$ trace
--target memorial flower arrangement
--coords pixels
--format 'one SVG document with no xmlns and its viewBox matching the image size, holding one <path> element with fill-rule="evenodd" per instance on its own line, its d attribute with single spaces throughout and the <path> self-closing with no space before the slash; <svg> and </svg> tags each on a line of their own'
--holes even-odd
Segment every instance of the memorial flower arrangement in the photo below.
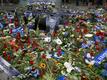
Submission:
<svg viewBox="0 0 107 80">
<path fill-rule="evenodd" d="M 30 30 L 26 27 L 16 27 L 13 25 L 12 29 L 9 24 L 0 28 L 0 56 L 1 56 L 20 72 L 21 74 L 15 77 L 14 80 L 27 80 L 25 79 L 34 80 L 62 80 L 99 80 L 103 79 L 105 80 L 107 77 L 106 72 L 107 74 L 106 66 L 107 66 L 106 62 L 107 62 L 106 58 L 107 56 L 106 54 L 107 50 L 107 32 L 106 34 L 107 27 L 106 18 L 104 17 L 107 13 L 101 13 L 98 17 L 98 15 L 93 17 L 93 12 L 92 14 L 87 12 L 88 13 L 83 15 L 69 16 L 68 17 L 67 23 L 63 25 L 60 29 L 55 32 L 51 33 L 46 33 L 38 29 L 36 30 Z"/>
</svg>

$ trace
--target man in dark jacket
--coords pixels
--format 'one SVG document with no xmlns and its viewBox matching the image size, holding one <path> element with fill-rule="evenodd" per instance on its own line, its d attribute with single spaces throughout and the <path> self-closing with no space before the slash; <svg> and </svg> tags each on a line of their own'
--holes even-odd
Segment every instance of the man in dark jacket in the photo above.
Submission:
<svg viewBox="0 0 107 80">
<path fill-rule="evenodd" d="M 69 0 L 62 0 L 63 5 L 65 3 L 69 3 L 71 1 Z"/>
<path fill-rule="evenodd" d="M 79 1 L 81 0 L 76 0 L 76 6 L 79 6 Z"/>
<path fill-rule="evenodd" d="M 88 5 L 88 0 L 82 0 L 83 5 Z"/>
<path fill-rule="evenodd" d="M 103 4 L 103 0 L 96 0 L 97 7 L 98 6 L 104 5 Z"/>
</svg>

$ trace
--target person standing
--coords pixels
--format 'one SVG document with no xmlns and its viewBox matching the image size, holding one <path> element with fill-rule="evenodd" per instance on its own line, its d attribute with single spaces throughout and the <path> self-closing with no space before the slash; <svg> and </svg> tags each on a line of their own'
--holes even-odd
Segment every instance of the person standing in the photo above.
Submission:
<svg viewBox="0 0 107 80">
<path fill-rule="evenodd" d="M 70 1 L 71 0 L 66 0 L 66 3 L 69 3 Z"/>
<path fill-rule="evenodd" d="M 76 6 L 79 6 L 79 0 L 76 0 Z"/>
<path fill-rule="evenodd" d="M 106 0 L 104 4 L 104 7 L 107 11 L 107 0 Z"/>
<path fill-rule="evenodd" d="M 96 0 L 96 3 L 98 7 L 102 5 L 103 5 L 103 0 Z"/>
<path fill-rule="evenodd" d="M 65 2 L 65 0 L 62 0 L 62 4 L 66 3 Z"/>
<path fill-rule="evenodd" d="M 71 1 L 69 0 L 62 0 L 62 2 L 63 4 L 68 3 Z"/>
<path fill-rule="evenodd" d="M 92 7 L 94 4 L 94 0 L 89 0 L 88 5 L 90 7 Z"/>
<path fill-rule="evenodd" d="M 83 5 L 88 5 L 88 0 L 84 0 L 82 1 Z"/>
</svg>

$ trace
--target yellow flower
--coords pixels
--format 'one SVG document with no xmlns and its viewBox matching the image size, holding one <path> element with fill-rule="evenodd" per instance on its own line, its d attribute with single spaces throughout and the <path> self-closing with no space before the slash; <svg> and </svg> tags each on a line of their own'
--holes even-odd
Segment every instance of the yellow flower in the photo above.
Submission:
<svg viewBox="0 0 107 80">
<path fill-rule="evenodd" d="M 46 68 L 46 64 L 44 63 L 40 63 L 39 66 L 39 68 L 44 69 Z"/>
<path fill-rule="evenodd" d="M 79 51 L 82 51 L 82 48 L 80 48 Z"/>
<path fill-rule="evenodd" d="M 80 52 L 76 53 L 76 57 L 78 57 L 80 53 L 78 53 Z"/>
<path fill-rule="evenodd" d="M 92 66 L 94 65 L 90 64 L 89 63 L 88 68 L 92 68 Z"/>
<path fill-rule="evenodd" d="M 61 63 L 57 61 L 56 62 L 55 60 L 55 64 L 58 65 Z"/>
</svg>

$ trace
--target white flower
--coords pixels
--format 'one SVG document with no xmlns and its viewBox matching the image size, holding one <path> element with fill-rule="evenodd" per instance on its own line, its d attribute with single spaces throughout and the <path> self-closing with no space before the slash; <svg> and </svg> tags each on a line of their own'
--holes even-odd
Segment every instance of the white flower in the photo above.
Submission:
<svg viewBox="0 0 107 80">
<path fill-rule="evenodd" d="M 45 37 L 44 40 L 46 42 L 50 42 L 51 41 L 51 37 Z"/>
<path fill-rule="evenodd" d="M 14 28 L 15 27 L 14 23 L 9 23 L 8 27 L 9 25 L 9 28 Z"/>
<path fill-rule="evenodd" d="M 52 5 L 55 5 L 55 3 L 52 3 Z"/>
<path fill-rule="evenodd" d="M 61 74 L 66 76 L 67 76 L 67 75 L 62 69 Z"/>
<path fill-rule="evenodd" d="M 89 53 L 87 53 L 86 56 L 85 63 L 90 64 L 94 65 L 92 64 L 94 64 L 93 58 L 94 60 L 94 56 L 90 56 L 92 55 Z"/>
<path fill-rule="evenodd" d="M 36 31 L 32 29 L 31 30 L 30 28 L 29 33 L 36 33 Z"/>
<path fill-rule="evenodd" d="M 90 64 L 90 61 L 86 59 L 85 58 L 85 63 Z"/>
<path fill-rule="evenodd" d="M 75 69 L 72 67 L 68 68 L 67 67 L 67 72 L 70 73 L 71 73 L 72 69 L 73 70 Z"/>
<path fill-rule="evenodd" d="M 33 68 L 30 66 L 25 68 L 23 69 L 25 70 L 29 70 Z"/>
<path fill-rule="evenodd" d="M 62 58 L 62 56 L 58 56 L 57 53 L 58 52 L 55 52 L 54 57 L 59 58 L 57 59 Z"/>
<path fill-rule="evenodd" d="M 71 63 L 67 62 L 65 62 L 64 65 L 67 69 L 67 72 L 70 73 L 71 73 L 72 70 L 74 70 L 74 67 L 72 67 Z"/>
<path fill-rule="evenodd" d="M 63 36 L 65 33 L 66 32 L 62 32 Z"/>
<path fill-rule="evenodd" d="M 69 67 L 71 66 L 71 63 L 67 62 L 66 63 L 65 61 L 64 66 L 68 68 Z"/>
<path fill-rule="evenodd" d="M 92 58 L 91 57 L 90 53 L 87 53 L 86 57 L 88 58 Z"/>
<path fill-rule="evenodd" d="M 67 28 L 70 26 L 65 26 Z"/>
<path fill-rule="evenodd" d="M 85 63 L 92 65 L 94 65 L 95 61 L 93 60 L 89 61 L 88 59 L 85 59 Z"/>
<path fill-rule="evenodd" d="M 21 78 L 22 79 L 23 78 L 23 74 L 21 74 L 17 76 L 19 77 L 17 78 Z"/>
<path fill-rule="evenodd" d="M 76 71 L 81 72 L 81 69 L 79 67 L 75 67 L 75 69 Z"/>
<path fill-rule="evenodd" d="M 52 58 L 52 54 L 46 54 L 46 57 L 47 59 Z"/>
<path fill-rule="evenodd" d="M 92 34 L 86 34 L 85 37 L 92 37 L 94 35 Z"/>
<path fill-rule="evenodd" d="M 55 40 L 54 40 L 57 44 L 61 45 L 62 43 L 62 41 L 58 38 Z"/>
<path fill-rule="evenodd" d="M 44 37 L 45 35 L 45 33 L 40 33 L 40 36 Z"/>
<path fill-rule="evenodd" d="M 94 65 L 95 61 L 93 60 L 89 63 L 92 65 Z"/>
<path fill-rule="evenodd" d="M 74 37 L 74 34 L 73 34 L 71 35 L 70 36 L 70 37 Z"/>
<path fill-rule="evenodd" d="M 63 28 L 63 31 L 65 31 L 65 28 Z"/>
<path fill-rule="evenodd" d="M 7 29 L 2 31 L 5 33 L 6 32 L 9 32 L 9 29 Z"/>
<path fill-rule="evenodd" d="M 17 76 L 12 76 L 13 79 L 17 78 L 15 77 Z"/>
<path fill-rule="evenodd" d="M 105 55 L 106 57 L 107 59 L 107 54 Z"/>
</svg>

